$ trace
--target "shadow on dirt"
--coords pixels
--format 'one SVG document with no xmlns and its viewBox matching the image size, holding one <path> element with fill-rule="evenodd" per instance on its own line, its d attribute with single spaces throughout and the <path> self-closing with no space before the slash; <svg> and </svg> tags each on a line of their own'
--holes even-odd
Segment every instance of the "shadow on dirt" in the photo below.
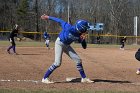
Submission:
<svg viewBox="0 0 140 93">
<path fill-rule="evenodd" d="M 120 84 L 127 83 L 133 83 L 129 81 L 125 81 L 115 80 L 110 80 L 96 79 L 92 80 L 94 81 L 94 83 L 102 82 L 107 83 L 116 83 Z M 81 83 L 81 78 L 76 78 L 72 79 L 69 81 L 65 80 L 67 81 L 63 81 L 63 84 L 64 83 Z M 58 83 L 62 83 L 62 82 L 55 82 Z"/>
<path fill-rule="evenodd" d="M 106 80 L 98 79 L 94 79 L 95 82 L 101 82 L 114 83 L 122 83 L 120 84 L 125 83 L 133 83 L 129 81 L 125 81 L 115 80 Z"/>
</svg>

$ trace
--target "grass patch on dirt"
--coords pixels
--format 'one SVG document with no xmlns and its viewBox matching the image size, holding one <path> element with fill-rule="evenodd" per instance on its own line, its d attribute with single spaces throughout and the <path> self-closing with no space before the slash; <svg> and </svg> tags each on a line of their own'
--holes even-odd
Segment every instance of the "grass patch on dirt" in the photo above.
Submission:
<svg viewBox="0 0 140 93">
<path fill-rule="evenodd" d="M 18 47 L 45 47 L 45 45 L 43 41 L 42 42 L 38 41 L 20 41 L 22 42 L 16 41 L 17 48 Z M 87 47 L 90 48 L 120 48 L 120 45 L 108 44 L 88 44 Z M 8 46 L 12 44 L 8 41 L 0 41 L 0 47 Z M 138 49 L 139 47 L 139 45 L 125 45 L 125 48 L 128 49 Z M 80 43 L 72 43 L 71 46 L 77 48 L 81 48 L 82 47 Z M 50 42 L 50 47 L 54 47 L 54 42 Z"/>
<path fill-rule="evenodd" d="M 38 47 L 45 46 L 44 42 L 28 42 L 20 41 L 22 42 L 16 41 L 15 42 L 18 48 L 19 47 Z M 12 44 L 8 41 L 0 41 L 0 46 L 8 46 Z"/>
</svg>

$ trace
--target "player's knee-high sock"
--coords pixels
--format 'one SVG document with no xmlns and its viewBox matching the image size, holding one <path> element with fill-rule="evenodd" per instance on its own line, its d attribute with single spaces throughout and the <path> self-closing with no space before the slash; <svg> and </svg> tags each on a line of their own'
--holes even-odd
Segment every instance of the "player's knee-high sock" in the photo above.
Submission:
<svg viewBox="0 0 140 93">
<path fill-rule="evenodd" d="M 86 78 L 86 77 L 83 67 L 81 63 L 78 63 L 77 66 L 78 71 L 79 71 L 82 78 Z"/>
<path fill-rule="evenodd" d="M 51 65 L 45 74 L 44 79 L 49 77 L 50 75 L 57 67 L 53 64 L 54 65 Z"/>
<path fill-rule="evenodd" d="M 16 46 L 11 47 L 13 48 L 13 52 L 16 53 Z"/>
<path fill-rule="evenodd" d="M 7 51 L 11 51 L 9 50 L 14 46 L 10 46 L 7 50 Z"/>
</svg>

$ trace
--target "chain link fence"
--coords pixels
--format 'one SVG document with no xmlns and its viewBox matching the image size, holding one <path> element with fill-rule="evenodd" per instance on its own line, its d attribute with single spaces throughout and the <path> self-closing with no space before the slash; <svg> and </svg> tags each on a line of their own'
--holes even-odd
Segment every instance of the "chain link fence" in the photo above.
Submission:
<svg viewBox="0 0 140 93">
<path fill-rule="evenodd" d="M 120 44 L 120 39 L 125 36 L 109 35 L 93 35 L 87 34 L 87 38 L 86 39 L 87 43 L 94 44 Z M 20 33 L 19 37 L 24 38 L 22 37 L 27 38 L 23 41 L 37 41 L 44 42 L 43 33 L 44 32 L 20 32 Z M 133 44 L 140 44 L 140 36 L 134 37 L 136 36 L 126 36 L 127 37 L 126 44 L 130 45 Z M 10 32 L 11 31 L 0 31 L 0 40 L 8 40 L 8 39 Z M 51 38 L 50 37 L 51 42 L 55 42 L 56 38 L 58 37 L 58 33 L 47 33 L 51 35 L 50 36 Z"/>
</svg>

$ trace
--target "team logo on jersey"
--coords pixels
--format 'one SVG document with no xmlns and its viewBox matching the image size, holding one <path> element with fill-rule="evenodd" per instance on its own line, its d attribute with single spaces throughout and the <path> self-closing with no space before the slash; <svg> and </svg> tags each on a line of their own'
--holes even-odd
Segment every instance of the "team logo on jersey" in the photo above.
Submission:
<svg viewBox="0 0 140 93">
<path fill-rule="evenodd" d="M 68 38 L 73 40 L 74 41 L 78 40 L 80 38 L 73 35 L 70 33 L 68 35 Z"/>
</svg>

